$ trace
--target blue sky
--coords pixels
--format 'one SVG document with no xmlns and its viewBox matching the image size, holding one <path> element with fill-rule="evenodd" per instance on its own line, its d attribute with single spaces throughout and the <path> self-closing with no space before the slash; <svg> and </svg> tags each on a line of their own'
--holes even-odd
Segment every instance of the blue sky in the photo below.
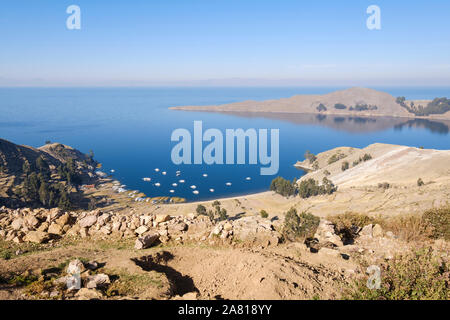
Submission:
<svg viewBox="0 0 450 320">
<path fill-rule="evenodd" d="M 145 1 L 61 0 L 2 0 L 0 8 L 0 86 L 135 86 L 158 85 L 347 85 L 450 86 L 450 0 L 418 1 L 391 0 L 317 1 L 283 0 L 274 1 L 232 0 L 215 1 L 211 0 L 149 0 Z M 81 30 L 67 30 L 66 25 L 66 8 L 74 3 L 81 8 Z M 366 26 L 367 7 L 374 4 L 381 8 L 381 30 L 368 30 Z"/>
</svg>

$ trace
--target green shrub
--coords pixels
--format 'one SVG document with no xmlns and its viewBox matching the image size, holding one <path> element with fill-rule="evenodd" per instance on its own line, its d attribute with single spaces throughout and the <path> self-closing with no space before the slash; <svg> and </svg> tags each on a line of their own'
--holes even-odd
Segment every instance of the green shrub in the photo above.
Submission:
<svg viewBox="0 0 450 320">
<path fill-rule="evenodd" d="M 432 237 L 436 239 L 438 238 L 442 238 L 446 240 L 450 240 L 450 206 L 445 207 L 437 209 L 432 209 L 425 212 L 422 217 L 423 221 L 427 223 L 432 229 Z"/>
<path fill-rule="evenodd" d="M 199 204 L 196 209 L 197 214 L 202 215 L 207 215 L 207 211 L 205 206 L 200 204 Z"/>
<path fill-rule="evenodd" d="M 330 194 L 334 193 L 337 189 L 337 188 L 330 180 L 325 177 L 324 176 L 322 185 L 319 185 L 317 181 L 311 178 L 306 180 L 301 181 L 300 186 L 299 184 L 298 190 L 300 197 L 304 198 L 308 198 L 312 196 L 315 196 L 325 194 Z"/>
<path fill-rule="evenodd" d="M 369 289 L 367 286 L 367 278 L 356 280 L 346 291 L 343 298 L 362 300 L 450 300 L 449 279 L 449 270 L 448 266 L 434 255 L 432 248 L 418 250 L 415 252 L 396 257 L 385 264 L 381 266 L 381 285 L 380 289 Z"/>
<path fill-rule="evenodd" d="M 342 171 L 347 171 L 345 170 L 349 169 L 349 162 L 347 161 L 345 161 L 343 162 L 341 167 Z"/>
<path fill-rule="evenodd" d="M 268 218 L 269 215 L 265 210 L 261 210 L 260 213 L 261 217 L 264 218 Z"/>
<path fill-rule="evenodd" d="M 331 164 L 336 162 L 346 157 L 348 157 L 344 154 L 340 153 L 337 153 L 333 155 L 328 159 L 328 164 Z"/>
<path fill-rule="evenodd" d="M 339 103 L 338 103 L 334 105 L 335 109 L 340 109 L 342 110 L 347 108 L 347 106 L 343 104 Z"/>
<path fill-rule="evenodd" d="M 424 185 L 424 183 L 422 179 L 420 177 L 417 181 L 417 185 L 420 187 Z"/>
<path fill-rule="evenodd" d="M 281 177 L 278 177 L 271 181 L 270 190 L 282 195 L 286 197 L 290 196 L 295 195 L 296 191 L 296 185 L 293 183 Z"/>
<path fill-rule="evenodd" d="M 285 218 L 282 232 L 285 239 L 292 241 L 309 237 L 312 237 L 315 233 L 320 222 L 320 218 L 308 213 L 303 212 L 298 216 L 296 208 L 291 208 L 286 214 L 285 212 Z"/>
<path fill-rule="evenodd" d="M 312 153 L 308 150 L 307 150 L 304 155 L 305 159 L 307 159 L 310 163 L 314 163 L 312 162 L 316 161 L 317 157 Z"/>
<path fill-rule="evenodd" d="M 388 189 L 390 188 L 390 184 L 386 182 L 382 183 L 380 183 L 378 184 L 378 188 Z"/>
</svg>

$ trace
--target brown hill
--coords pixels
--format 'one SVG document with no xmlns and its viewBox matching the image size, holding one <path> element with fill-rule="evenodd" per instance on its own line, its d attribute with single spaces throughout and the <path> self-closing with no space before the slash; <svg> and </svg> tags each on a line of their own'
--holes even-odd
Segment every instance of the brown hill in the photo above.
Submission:
<svg viewBox="0 0 450 320">
<path fill-rule="evenodd" d="M 322 95 L 297 95 L 290 98 L 284 98 L 275 100 L 259 101 L 247 101 L 214 106 L 183 106 L 170 108 L 170 109 L 178 110 L 228 112 L 256 112 L 297 113 L 332 115 L 346 115 L 372 117 L 376 116 L 393 117 L 416 117 L 414 114 L 408 111 L 396 102 L 396 98 L 387 93 L 371 89 L 355 87 Z M 434 115 L 433 118 L 450 119 L 450 112 L 440 115 Z"/>
</svg>

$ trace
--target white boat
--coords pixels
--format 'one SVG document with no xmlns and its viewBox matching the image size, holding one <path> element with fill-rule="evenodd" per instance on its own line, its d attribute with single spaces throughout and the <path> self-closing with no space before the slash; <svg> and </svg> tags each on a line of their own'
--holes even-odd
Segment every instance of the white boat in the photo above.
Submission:
<svg viewBox="0 0 450 320">
<path fill-rule="evenodd" d="M 173 187 L 177 187 L 179 185 L 177 183 L 173 183 L 172 185 Z"/>
<path fill-rule="evenodd" d="M 113 173 L 116 171 L 113 169 L 111 169 L 110 172 Z"/>
<path fill-rule="evenodd" d="M 191 185 L 190 188 L 192 189 L 196 189 L 196 186 L 195 185 Z"/>
<path fill-rule="evenodd" d="M 181 171 L 176 171 L 176 176 L 180 176 L 181 175 Z"/>
<path fill-rule="evenodd" d="M 248 181 L 251 180 L 251 177 L 246 177 L 247 182 Z"/>
<path fill-rule="evenodd" d="M 170 193 L 174 193 L 176 191 L 172 190 L 169 190 Z"/>
<path fill-rule="evenodd" d="M 179 180 L 179 183 L 185 183 L 185 180 Z"/>
<path fill-rule="evenodd" d="M 226 185 L 227 186 L 231 186 L 233 184 L 231 182 L 227 182 Z"/>
<path fill-rule="evenodd" d="M 155 186 L 158 187 L 162 184 L 159 183 L 155 183 Z"/>
<path fill-rule="evenodd" d="M 147 177 L 145 177 L 141 180 L 148 182 L 151 181 L 151 178 Z"/>
<path fill-rule="evenodd" d="M 156 171 L 154 172 L 159 172 L 161 170 L 158 168 L 153 169 Z"/>
<path fill-rule="evenodd" d="M 208 190 L 211 192 L 212 194 L 215 190 L 212 188 Z"/>
<path fill-rule="evenodd" d="M 199 191 L 198 190 L 194 190 L 193 193 L 194 194 L 199 194 Z"/>
<path fill-rule="evenodd" d="M 208 177 L 208 175 L 207 174 L 203 174 L 203 177 Z"/>
<path fill-rule="evenodd" d="M 163 170 L 162 175 L 166 175 L 168 173 L 164 171 Z"/>
</svg>

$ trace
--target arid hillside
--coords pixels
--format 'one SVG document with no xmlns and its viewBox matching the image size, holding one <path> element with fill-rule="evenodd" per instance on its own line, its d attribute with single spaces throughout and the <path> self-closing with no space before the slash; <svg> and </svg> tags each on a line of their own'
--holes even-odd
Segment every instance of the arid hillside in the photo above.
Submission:
<svg viewBox="0 0 450 320">
<path fill-rule="evenodd" d="M 258 101 L 247 101 L 221 105 L 211 106 L 179 106 L 170 108 L 176 110 L 201 111 L 224 112 L 240 112 L 293 113 L 318 114 L 328 115 L 347 115 L 369 117 L 379 116 L 388 117 L 407 117 L 414 118 L 415 114 L 410 112 L 398 103 L 395 97 L 387 93 L 371 89 L 355 87 L 322 95 L 297 95 L 290 98 L 285 98 L 276 100 Z M 431 115 L 430 117 L 437 119 L 450 119 L 450 111 L 443 114 Z M 422 103 L 426 103 L 430 101 L 422 101 Z"/>
</svg>

